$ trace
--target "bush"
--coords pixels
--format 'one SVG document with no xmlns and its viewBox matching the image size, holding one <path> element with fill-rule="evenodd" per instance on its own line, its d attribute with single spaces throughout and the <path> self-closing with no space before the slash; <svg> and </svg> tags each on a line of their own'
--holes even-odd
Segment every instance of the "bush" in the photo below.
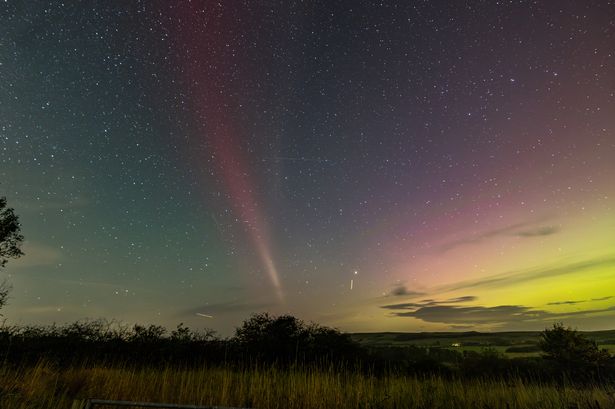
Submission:
<svg viewBox="0 0 615 409">
<path fill-rule="evenodd" d="M 611 359 L 610 355 L 606 349 L 600 349 L 594 341 L 586 338 L 576 330 L 564 327 L 562 323 L 557 323 L 550 329 L 546 329 L 542 333 L 539 345 L 544 354 L 544 358 L 552 362 L 567 376 L 583 379 L 601 377 L 605 375 L 605 371 Z"/>
<path fill-rule="evenodd" d="M 235 337 L 231 340 L 238 348 L 240 354 L 248 356 L 255 360 L 264 362 L 281 364 L 315 362 L 345 362 L 361 360 L 363 356 L 361 347 L 351 339 L 348 334 L 344 334 L 334 329 L 313 324 L 306 324 L 302 321 L 290 315 L 285 315 L 274 317 L 266 313 L 253 315 L 240 326 L 236 331 Z"/>
</svg>

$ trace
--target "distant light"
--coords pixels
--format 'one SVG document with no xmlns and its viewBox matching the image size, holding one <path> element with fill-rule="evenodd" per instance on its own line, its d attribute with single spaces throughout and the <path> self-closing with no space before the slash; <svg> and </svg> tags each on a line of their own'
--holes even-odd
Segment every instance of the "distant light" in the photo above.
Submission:
<svg viewBox="0 0 615 409">
<path fill-rule="evenodd" d="M 206 314 L 200 313 L 196 313 L 197 316 L 199 316 L 207 318 L 213 318 L 213 316 Z"/>
</svg>

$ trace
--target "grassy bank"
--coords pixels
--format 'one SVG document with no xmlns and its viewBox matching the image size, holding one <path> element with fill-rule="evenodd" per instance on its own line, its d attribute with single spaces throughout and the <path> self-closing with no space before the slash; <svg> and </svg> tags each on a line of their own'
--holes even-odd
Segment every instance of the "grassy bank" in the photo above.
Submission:
<svg viewBox="0 0 615 409">
<path fill-rule="evenodd" d="M 0 370 L 0 407 L 4 409 L 71 408 L 73 400 L 89 397 L 194 404 L 265 408 L 444 408 L 592 408 L 615 408 L 615 386 L 566 387 L 517 381 L 446 380 L 438 377 L 421 378 L 392 375 L 373 377 L 348 371 L 298 369 L 282 370 L 267 368 L 240 371 L 221 368 L 195 369 L 166 368 L 162 369 L 90 367 L 59 369 L 47 364 L 39 364 L 33 367 Z"/>
</svg>

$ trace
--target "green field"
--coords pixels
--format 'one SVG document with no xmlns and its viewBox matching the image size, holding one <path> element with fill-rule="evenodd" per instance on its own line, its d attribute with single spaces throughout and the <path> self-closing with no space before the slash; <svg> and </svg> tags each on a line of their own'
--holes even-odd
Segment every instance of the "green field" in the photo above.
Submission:
<svg viewBox="0 0 615 409">
<path fill-rule="evenodd" d="M 520 331 L 518 332 L 495 332 L 491 333 L 469 332 L 408 333 L 387 332 L 383 333 L 358 333 L 352 334 L 352 338 L 363 346 L 370 347 L 401 347 L 410 345 L 424 347 L 438 347 L 461 351 L 474 351 L 479 352 L 487 348 L 492 348 L 510 357 L 523 357 L 540 355 L 539 351 L 531 352 L 506 352 L 510 347 L 527 347 L 536 346 L 540 339 L 540 331 Z M 615 329 L 606 331 L 582 332 L 586 337 L 595 341 L 602 348 L 608 349 L 611 353 L 615 353 Z"/>
</svg>

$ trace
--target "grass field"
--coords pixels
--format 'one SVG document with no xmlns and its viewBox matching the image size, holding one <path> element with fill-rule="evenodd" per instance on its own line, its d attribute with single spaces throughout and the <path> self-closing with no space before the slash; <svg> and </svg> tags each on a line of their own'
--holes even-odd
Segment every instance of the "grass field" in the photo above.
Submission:
<svg viewBox="0 0 615 409">
<path fill-rule="evenodd" d="M 261 408 L 323 408 L 451 408 L 511 409 L 536 408 L 615 408 L 615 387 L 598 386 L 579 388 L 497 381 L 461 381 L 445 380 L 437 377 L 421 378 L 392 375 L 379 377 L 366 376 L 350 371 L 345 372 L 302 369 L 285 371 L 273 369 L 254 369 L 242 371 L 225 369 L 140 369 L 96 367 L 59 370 L 43 363 L 35 367 L 16 370 L 0 369 L 0 407 L 4 409 L 67 409 L 73 407 L 74 400 L 90 397 L 98 398 Z"/>
</svg>

